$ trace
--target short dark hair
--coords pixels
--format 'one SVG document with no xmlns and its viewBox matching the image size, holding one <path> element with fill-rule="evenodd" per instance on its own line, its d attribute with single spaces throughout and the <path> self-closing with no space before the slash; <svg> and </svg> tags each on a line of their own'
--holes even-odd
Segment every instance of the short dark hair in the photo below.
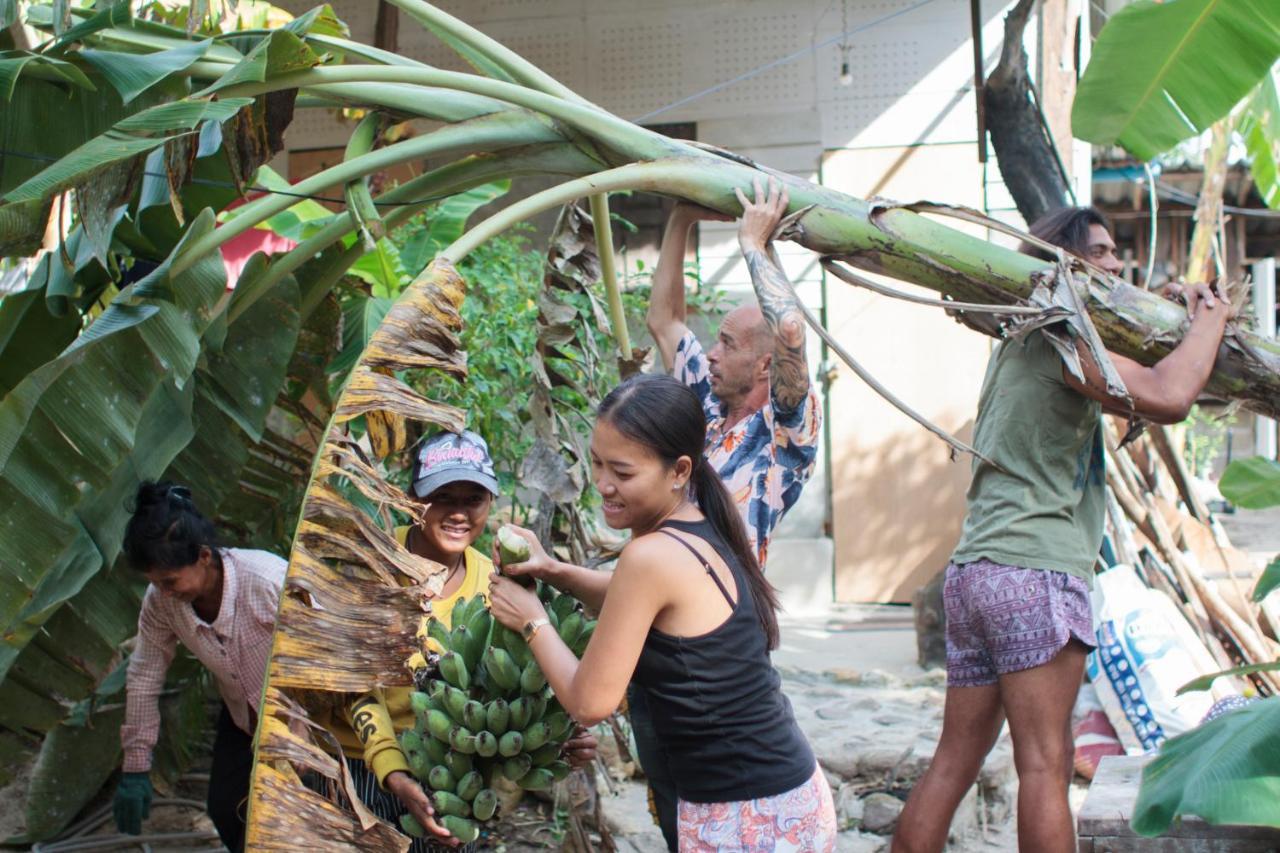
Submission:
<svg viewBox="0 0 1280 853">
<path fill-rule="evenodd" d="M 1078 257 L 1086 257 L 1089 244 L 1089 230 L 1092 225 L 1098 225 L 1111 232 L 1111 224 L 1102 212 L 1091 206 L 1077 206 L 1060 208 L 1047 213 L 1034 222 L 1029 229 L 1030 234 L 1042 241 L 1057 246 Z M 1020 250 L 1024 253 L 1047 260 L 1057 260 L 1049 252 L 1033 245 L 1024 242 Z"/>
<path fill-rule="evenodd" d="M 124 536 L 123 549 L 127 560 L 134 569 L 145 572 L 183 568 L 197 562 L 204 546 L 216 552 L 218 542 L 214 524 L 196 509 L 189 488 L 168 481 L 158 482 L 147 481 L 139 485 Z"/>
</svg>

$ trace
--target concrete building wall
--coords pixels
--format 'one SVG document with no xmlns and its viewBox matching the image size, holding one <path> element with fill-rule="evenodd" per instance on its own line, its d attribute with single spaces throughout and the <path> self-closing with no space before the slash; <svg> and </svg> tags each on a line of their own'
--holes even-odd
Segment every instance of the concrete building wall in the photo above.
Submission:
<svg viewBox="0 0 1280 853">
<path fill-rule="evenodd" d="M 437 5 L 485 31 L 599 105 L 642 124 L 693 122 L 699 139 L 753 158 L 760 163 L 864 197 L 878 195 L 966 204 L 1017 221 L 994 163 L 979 164 L 969 0 L 731 0 L 689 3 L 678 0 L 445 0 Z M 902 601 L 946 559 L 960 522 L 969 462 L 949 460 L 946 447 L 874 396 L 811 337 L 810 360 L 816 374 L 833 378 L 827 396 L 828 436 L 814 477 L 778 532 L 769 573 L 793 611 L 838 600 Z M 930 309 L 897 304 L 824 280 L 816 256 L 786 243 L 780 249 L 788 272 L 808 305 L 827 312 L 829 329 L 896 392 L 946 428 L 964 433 L 971 421 L 989 342 Z M 751 298 L 750 284 L 730 224 L 707 223 L 698 234 L 702 279 L 736 299 Z M 469 70 L 446 48 L 402 13 L 398 51 L 444 69 Z M 295 148 L 341 145 L 350 131 L 326 115 L 314 114 L 295 121 L 288 140 Z M 376 6 L 371 0 L 336 0 L 332 5 L 360 40 L 371 40 Z M 980 3 L 987 71 L 993 67 L 1001 41 L 1005 0 Z M 1050 0 L 1074 8 L 1084 0 Z M 1026 40 L 1034 56 L 1035 26 Z"/>
</svg>

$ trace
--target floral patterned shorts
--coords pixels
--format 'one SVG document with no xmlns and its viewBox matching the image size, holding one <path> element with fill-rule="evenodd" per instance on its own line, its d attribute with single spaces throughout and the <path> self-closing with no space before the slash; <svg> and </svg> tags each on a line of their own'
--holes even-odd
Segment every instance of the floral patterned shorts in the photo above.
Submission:
<svg viewBox="0 0 1280 853">
<path fill-rule="evenodd" d="M 837 827 L 831 790 L 820 768 L 815 766 L 814 773 L 807 782 L 794 789 L 775 796 L 745 801 L 717 803 L 696 803 L 680 800 L 678 806 L 679 853 L 834 853 Z"/>
<path fill-rule="evenodd" d="M 961 565 L 948 565 L 944 583 L 948 687 L 965 687 L 995 684 L 999 676 L 1047 664 L 1074 638 L 1091 649 L 1096 645 L 1088 585 L 1083 579 L 1062 572 L 1009 566 L 982 559 Z"/>
</svg>

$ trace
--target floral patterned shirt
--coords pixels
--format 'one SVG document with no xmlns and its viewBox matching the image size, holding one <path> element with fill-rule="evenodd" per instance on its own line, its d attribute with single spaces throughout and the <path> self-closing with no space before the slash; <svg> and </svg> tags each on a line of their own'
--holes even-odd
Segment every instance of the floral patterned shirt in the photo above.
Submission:
<svg viewBox="0 0 1280 853">
<path fill-rule="evenodd" d="M 701 344 L 690 331 L 678 343 L 672 374 L 696 392 L 701 400 L 708 425 L 705 456 L 718 472 L 743 515 L 749 537 L 762 567 L 766 565 L 769 540 L 776 525 L 795 502 L 814 469 L 821 424 L 821 408 L 812 382 L 802 403 L 792 410 L 783 409 L 772 392 L 764 406 L 727 430 L 718 398 L 712 393 L 707 359 Z"/>
</svg>

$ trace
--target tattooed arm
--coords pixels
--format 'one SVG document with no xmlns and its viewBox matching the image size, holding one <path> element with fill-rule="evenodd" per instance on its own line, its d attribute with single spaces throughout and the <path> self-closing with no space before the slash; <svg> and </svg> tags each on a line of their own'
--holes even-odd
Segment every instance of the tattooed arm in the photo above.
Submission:
<svg viewBox="0 0 1280 853">
<path fill-rule="evenodd" d="M 754 182 L 755 200 L 751 201 L 740 190 L 734 189 L 744 210 L 739 230 L 739 240 L 766 325 L 773 338 L 773 347 L 770 365 L 770 385 L 772 397 L 783 410 L 794 411 L 803 403 L 810 387 L 809 373 L 805 354 L 805 321 L 796 301 L 795 294 L 770 243 L 772 235 L 788 206 L 788 196 L 784 188 L 770 178 L 767 197 L 758 180 Z"/>
</svg>

